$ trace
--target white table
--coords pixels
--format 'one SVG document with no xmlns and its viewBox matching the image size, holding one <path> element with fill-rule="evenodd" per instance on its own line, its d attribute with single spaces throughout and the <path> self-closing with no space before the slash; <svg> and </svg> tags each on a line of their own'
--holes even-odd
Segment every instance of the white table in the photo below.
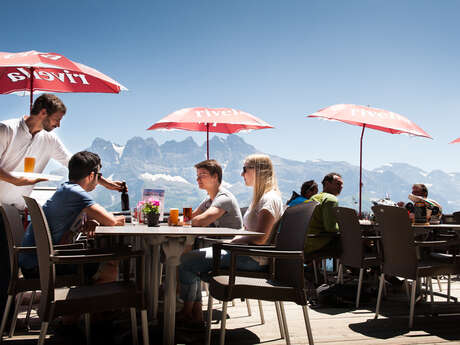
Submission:
<svg viewBox="0 0 460 345">
<path fill-rule="evenodd" d="M 166 258 L 165 264 L 166 268 L 166 288 L 164 300 L 164 317 L 163 344 L 168 345 L 174 345 L 176 300 L 176 271 L 177 267 L 180 263 L 180 258 L 186 245 L 192 244 L 196 236 L 219 236 L 232 237 L 238 235 L 261 235 L 261 233 L 247 231 L 228 228 L 196 227 L 179 227 L 163 225 L 159 227 L 148 227 L 143 224 L 127 224 L 124 226 L 118 226 L 110 227 L 100 226 L 96 228 L 95 234 L 99 236 L 103 235 L 116 236 L 141 236 L 144 240 L 143 242 L 146 248 L 146 253 L 148 257 L 146 261 L 146 286 L 150 315 L 156 319 L 158 309 L 159 269 L 160 244 L 165 254 Z"/>
</svg>

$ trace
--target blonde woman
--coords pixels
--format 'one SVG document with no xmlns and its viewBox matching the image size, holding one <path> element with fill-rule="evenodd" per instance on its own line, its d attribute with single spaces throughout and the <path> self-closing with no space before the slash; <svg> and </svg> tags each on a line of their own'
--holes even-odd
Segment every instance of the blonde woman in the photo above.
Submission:
<svg viewBox="0 0 460 345">
<path fill-rule="evenodd" d="M 246 230 L 260 232 L 262 236 L 238 236 L 231 243 L 246 244 L 257 244 L 263 245 L 268 243 L 271 237 L 272 228 L 275 223 L 282 215 L 283 205 L 280 193 L 278 189 L 272 163 L 269 157 L 265 155 L 251 155 L 246 158 L 243 167 L 242 175 L 247 186 L 253 187 L 253 196 L 252 201 L 245 214 L 243 221 L 243 225 Z M 181 296 L 185 306 L 177 318 L 179 328 L 204 328 L 202 309 L 200 279 L 206 280 L 208 274 L 212 269 L 213 260 L 212 255 L 212 248 L 205 248 L 185 253 L 181 258 L 181 263 L 179 267 L 179 277 L 181 285 Z M 239 256 L 237 260 L 237 267 L 242 270 L 257 271 L 265 270 L 268 263 L 261 258 Z M 223 267 L 229 267 L 230 261 L 230 254 L 222 250 L 221 262 Z"/>
</svg>

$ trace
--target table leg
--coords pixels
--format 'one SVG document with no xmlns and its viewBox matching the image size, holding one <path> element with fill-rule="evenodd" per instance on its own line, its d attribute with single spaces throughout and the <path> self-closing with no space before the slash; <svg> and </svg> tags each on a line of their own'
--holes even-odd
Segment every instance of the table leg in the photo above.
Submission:
<svg viewBox="0 0 460 345">
<path fill-rule="evenodd" d="M 151 286 L 152 290 L 153 302 L 151 320 L 157 320 L 158 311 L 159 289 L 160 274 L 159 270 L 160 260 L 160 244 L 158 243 L 152 245 L 152 256 L 151 260 L 152 270 L 152 279 Z"/>
<path fill-rule="evenodd" d="M 193 243 L 194 238 L 187 236 L 187 238 L 181 237 L 171 237 L 162 242 L 162 247 L 166 256 L 165 267 L 166 265 L 166 270 L 164 306 L 164 318 L 163 341 L 163 345 L 174 345 L 175 325 L 176 297 L 176 271 L 177 267 L 180 263 L 180 258 L 186 244 Z"/>
</svg>

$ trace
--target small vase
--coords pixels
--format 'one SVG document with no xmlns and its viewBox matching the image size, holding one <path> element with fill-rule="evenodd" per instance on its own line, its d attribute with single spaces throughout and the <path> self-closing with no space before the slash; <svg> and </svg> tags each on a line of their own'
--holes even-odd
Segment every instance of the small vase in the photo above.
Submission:
<svg viewBox="0 0 460 345">
<path fill-rule="evenodd" d="M 148 227 L 151 227 L 158 226 L 159 222 L 159 213 L 148 213 L 147 216 L 147 223 Z"/>
</svg>

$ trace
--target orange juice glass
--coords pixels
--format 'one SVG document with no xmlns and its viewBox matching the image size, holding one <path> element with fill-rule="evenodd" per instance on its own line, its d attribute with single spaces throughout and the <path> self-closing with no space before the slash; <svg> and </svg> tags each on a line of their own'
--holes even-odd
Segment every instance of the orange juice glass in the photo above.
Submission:
<svg viewBox="0 0 460 345">
<path fill-rule="evenodd" d="M 172 225 L 178 225 L 179 217 L 179 209 L 177 208 L 171 208 L 169 214 L 169 223 Z"/>
<path fill-rule="evenodd" d="M 34 171 L 35 163 L 35 158 L 33 157 L 25 157 L 24 160 L 24 172 L 30 172 L 30 173 Z"/>
</svg>

